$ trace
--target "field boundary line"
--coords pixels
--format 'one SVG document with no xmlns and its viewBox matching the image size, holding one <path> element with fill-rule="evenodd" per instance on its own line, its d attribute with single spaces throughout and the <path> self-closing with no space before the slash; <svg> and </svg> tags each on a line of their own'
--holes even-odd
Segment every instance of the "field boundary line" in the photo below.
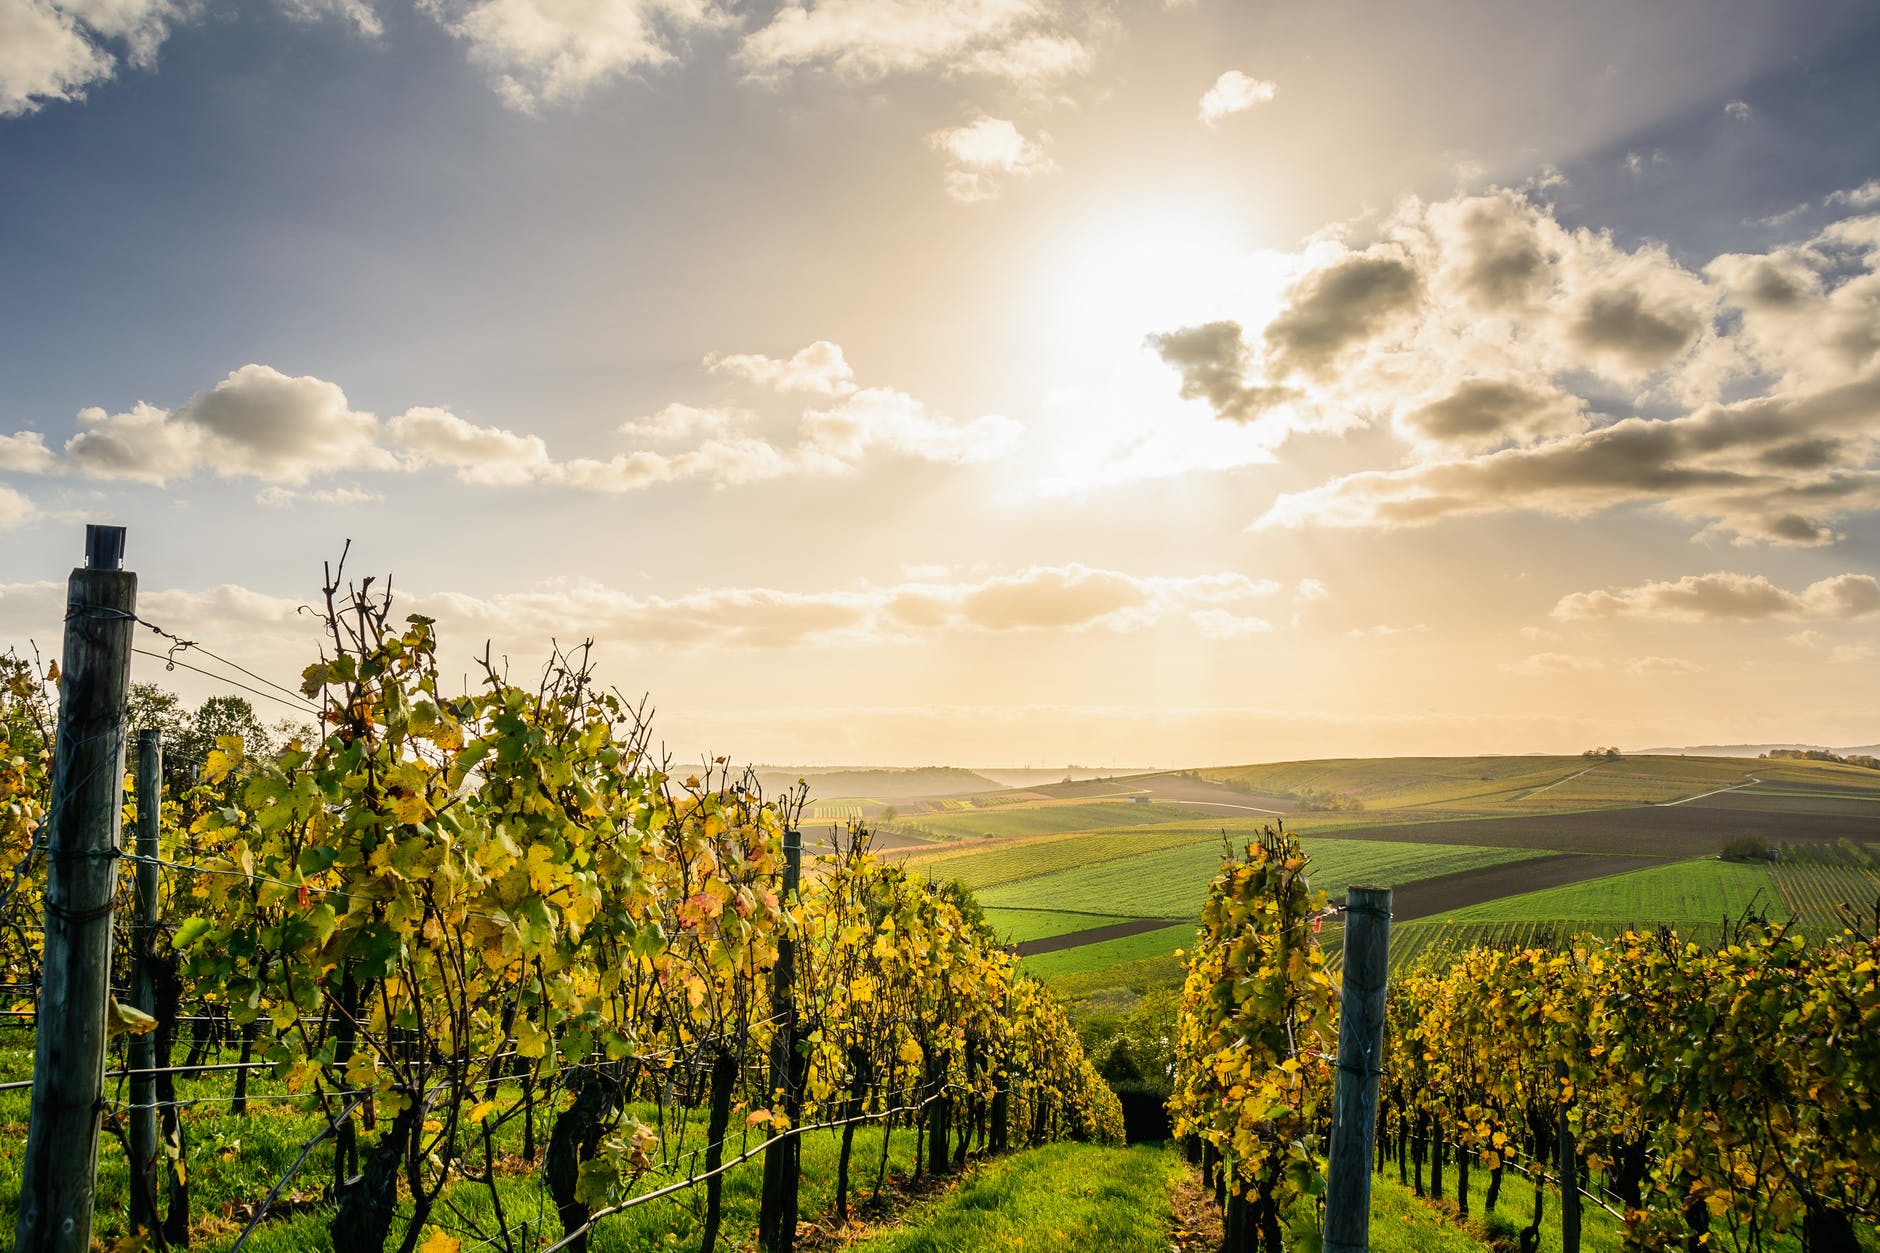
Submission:
<svg viewBox="0 0 1880 1253">
<path fill-rule="evenodd" d="M 1663 802 L 1647 802 L 1655 807 L 1662 808 L 1676 806 L 1707 797 L 1760 785 L 1762 780 L 1749 775 L 1744 783 L 1716 789 L 1676 800 Z"/>
</svg>

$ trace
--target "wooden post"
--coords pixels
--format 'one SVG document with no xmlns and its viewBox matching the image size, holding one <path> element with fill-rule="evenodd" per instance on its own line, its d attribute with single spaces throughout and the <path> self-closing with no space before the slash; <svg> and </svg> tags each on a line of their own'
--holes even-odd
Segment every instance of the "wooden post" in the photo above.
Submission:
<svg viewBox="0 0 1880 1253">
<path fill-rule="evenodd" d="M 1579 1190 L 1579 1161 L 1574 1136 L 1568 1121 L 1568 1107 L 1562 1105 L 1557 1114 L 1557 1154 L 1562 1196 L 1562 1253 L 1580 1253 L 1582 1220 Z M 1537 1182 L 1537 1190 L 1543 1185 Z"/>
<path fill-rule="evenodd" d="M 1369 1246 L 1370 1179 L 1383 1044 L 1392 892 L 1386 888 L 1351 887 L 1347 896 L 1340 1017 L 1339 1046 L 1327 1178 L 1323 1253 L 1367 1253 Z"/>
<path fill-rule="evenodd" d="M 141 859 L 134 868 L 136 929 L 133 938 L 132 1003 L 147 1014 L 155 1014 L 154 979 L 150 964 L 157 920 L 159 833 L 162 798 L 162 738 L 160 729 L 141 729 L 138 734 L 136 851 Z M 155 1231 L 160 1221 L 156 1212 L 158 1135 L 155 1080 L 156 1042 L 153 1032 L 131 1037 L 127 1056 L 133 1073 L 130 1081 L 131 1215 L 133 1228 Z"/>
<path fill-rule="evenodd" d="M 44 928 L 44 975 L 39 997 L 31 1111 L 19 1193 L 15 1253 L 86 1253 L 90 1247 L 96 1159 L 100 1132 L 113 904 L 121 823 L 125 712 L 135 615 L 136 575 L 122 570 L 123 528 L 87 527 L 87 566 L 70 574 L 61 664 L 60 706 L 51 785 Z"/>
<path fill-rule="evenodd" d="M 800 1141 L 795 1127 L 801 1106 L 797 1041 L 797 1016 L 794 998 L 795 944 L 786 926 L 778 942 L 778 957 L 773 972 L 772 1011 L 777 1023 L 770 1054 L 770 1080 L 773 1093 L 780 1093 L 791 1127 L 780 1135 L 774 1132 L 765 1156 L 760 1213 L 760 1242 L 766 1253 L 792 1253 L 797 1219 L 800 1160 Z M 783 898 L 786 909 L 799 888 L 801 861 L 801 836 L 798 830 L 786 829 L 783 834 Z"/>
</svg>

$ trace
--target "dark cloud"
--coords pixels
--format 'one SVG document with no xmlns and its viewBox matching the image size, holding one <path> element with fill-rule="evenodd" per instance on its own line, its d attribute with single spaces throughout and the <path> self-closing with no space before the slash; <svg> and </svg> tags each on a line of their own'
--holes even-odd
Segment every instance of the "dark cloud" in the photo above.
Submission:
<svg viewBox="0 0 1880 1253">
<path fill-rule="evenodd" d="M 1448 396 L 1404 414 L 1399 424 L 1408 434 L 1428 442 L 1487 448 L 1509 441 L 1524 442 L 1569 433 L 1583 426 L 1583 406 L 1580 399 L 1547 385 L 1532 385 L 1512 380 L 1472 379 L 1459 384 Z"/>
<path fill-rule="evenodd" d="M 1417 305 L 1423 290 L 1422 278 L 1406 258 L 1388 253 L 1365 253 L 1351 256 L 1310 274 L 1292 291 L 1290 303 L 1266 328 L 1265 341 L 1276 366 L 1320 377 L 1334 367 L 1343 350 L 1371 338 Z"/>
<path fill-rule="evenodd" d="M 1459 246 L 1454 279 L 1474 305 L 1495 310 L 1525 308 L 1539 299 L 1551 282 L 1551 261 L 1532 220 L 1532 213 L 1525 201 L 1511 192 L 1472 199 L 1456 217 L 1454 226 Z"/>
<path fill-rule="evenodd" d="M 1240 324 L 1230 321 L 1220 321 L 1149 337 L 1148 343 L 1181 375 L 1180 395 L 1185 399 L 1204 399 L 1220 418 L 1246 422 L 1258 417 L 1266 408 L 1286 400 L 1293 393 L 1282 387 L 1248 385 L 1245 376 L 1249 355 Z"/>
<path fill-rule="evenodd" d="M 1569 335 L 1576 344 L 1590 352 L 1610 354 L 1634 369 L 1651 370 L 1664 366 L 1691 345 L 1705 325 L 1701 312 L 1663 301 L 1653 301 L 1637 288 L 1609 288 L 1593 292 L 1581 305 L 1569 326 Z"/>
</svg>

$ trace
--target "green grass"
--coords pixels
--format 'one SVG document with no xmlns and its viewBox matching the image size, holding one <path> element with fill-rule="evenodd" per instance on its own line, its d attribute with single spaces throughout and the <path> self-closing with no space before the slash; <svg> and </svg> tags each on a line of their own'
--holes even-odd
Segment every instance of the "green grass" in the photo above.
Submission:
<svg viewBox="0 0 1880 1253">
<path fill-rule="evenodd" d="M 1020 963 L 1024 972 L 1043 978 L 1106 968 L 1171 954 L 1178 948 L 1192 946 L 1197 925 L 1191 921 L 1170 926 L 1129 936 L 1026 957 Z"/>
<path fill-rule="evenodd" d="M 1028 1150 L 989 1163 L 943 1197 L 914 1211 L 898 1227 L 855 1246 L 867 1253 L 979 1253 L 983 1250 L 1079 1250 L 1085 1253 L 1161 1253 L 1169 1247 L 1172 1187 L 1187 1167 L 1172 1151 L 1161 1147 L 1110 1148 L 1066 1143 Z"/>
<path fill-rule="evenodd" d="M 188 1168 L 195 1235 L 190 1247 L 216 1253 L 233 1244 L 243 1224 L 230 1217 L 231 1208 L 260 1201 L 324 1123 L 299 1107 L 304 1101 L 265 1100 L 280 1089 L 267 1081 L 254 1083 L 250 1116 L 238 1119 L 222 1104 L 199 1104 L 182 1111 L 189 1142 Z M 597 1253 L 626 1253 L 698 1246 L 703 1190 L 695 1189 L 611 1216 L 599 1225 L 589 1246 Z M 30 1094 L 22 1090 L 0 1093 L 0 1223 L 10 1230 L 15 1220 Z M 723 1249 L 754 1250 L 763 1159 L 760 1155 L 726 1172 Z M 327 1230 L 332 1208 L 317 1204 L 260 1225 L 245 1247 L 260 1253 L 290 1253 L 331 1248 Z M 100 1142 L 93 1233 L 108 1244 L 127 1227 L 128 1177 L 120 1145 L 108 1134 Z M 539 1168 L 502 1177 L 498 1185 L 509 1225 L 530 1222 L 533 1231 L 520 1245 L 533 1248 L 536 1234 L 551 1242 L 562 1234 L 553 1204 L 540 1189 Z M 800 1205 L 806 1220 L 832 1207 L 840 1137 L 835 1131 L 819 1131 L 804 1135 Z M 882 1146 L 881 1128 L 870 1124 L 857 1131 L 850 1186 L 865 1193 L 873 1184 Z M 480 1185 L 454 1183 L 444 1195 L 488 1231 L 496 1228 L 489 1192 Z M 317 1148 L 286 1191 L 317 1197 L 333 1175 L 331 1147 Z M 16 1028 L 0 1041 L 0 1061 L 7 1079 L 31 1071 L 30 1035 Z M 187 1100 L 227 1096 L 233 1087 L 227 1072 L 179 1080 L 179 1097 Z M 890 1140 L 889 1174 L 904 1178 L 911 1171 L 915 1136 L 899 1127 Z M 498 1132 L 498 1154 L 520 1151 L 521 1130 L 519 1118 Z M 643 1193 L 679 1177 L 658 1166 L 635 1186 Z M 704 1140 L 702 1114 L 688 1125 L 684 1152 L 702 1147 Z M 554 1110 L 538 1111 L 538 1153 L 546 1146 Z M 734 1126 L 727 1157 L 762 1143 L 754 1132 L 746 1146 Z M 441 1205 L 432 1225 L 455 1227 L 448 1210 Z M 453 1229 L 468 1250 L 475 1241 L 466 1229 Z M 403 1216 L 393 1226 L 393 1241 L 405 1230 Z M 641 1119 L 653 1120 L 651 1109 L 638 1109 Z"/>
<path fill-rule="evenodd" d="M 1570 919 L 1607 923 L 1665 924 L 1714 923 L 1726 917 L 1735 918 L 1751 907 L 1766 910 L 1778 909 L 1775 881 L 1766 865 L 1733 863 L 1698 858 L 1505 898 L 1451 911 L 1428 920 L 1459 923 Z"/>
<path fill-rule="evenodd" d="M 1373 1175 L 1369 1232 L 1371 1253 L 1485 1253 L 1489 1246 L 1460 1230 L 1430 1206 L 1417 1199 L 1412 1191 L 1389 1177 Z"/>
<path fill-rule="evenodd" d="M 978 893 L 985 906 L 1017 906 L 1123 912 L 1136 916 L 1198 917 L 1209 882 L 1219 870 L 1222 849 L 1218 837 L 1158 852 L 1111 860 L 990 887 Z M 1535 856 L 1533 851 L 1491 847 L 1309 837 L 1305 841 L 1313 884 L 1336 895 L 1354 881 L 1390 885 Z"/>
<path fill-rule="evenodd" d="M 986 918 L 1002 942 L 1014 944 L 1036 939 L 1047 938 L 1123 921 L 1122 916 L 1029 909 L 994 908 L 985 910 Z"/>
<path fill-rule="evenodd" d="M 1057 974 L 1045 977 L 1046 988 L 1066 1004 L 1073 1017 L 1082 1018 L 1094 1013 L 1127 1013 L 1147 993 L 1153 990 L 1180 986 L 1183 976 L 1182 960 L 1166 953 L 1148 958 L 1097 969 Z"/>
</svg>

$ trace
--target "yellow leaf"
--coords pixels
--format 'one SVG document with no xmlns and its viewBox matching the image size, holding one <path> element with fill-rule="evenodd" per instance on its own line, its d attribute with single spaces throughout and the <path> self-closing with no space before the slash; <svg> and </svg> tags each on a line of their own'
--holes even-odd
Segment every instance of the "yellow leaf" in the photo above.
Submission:
<svg viewBox="0 0 1880 1253">
<path fill-rule="evenodd" d="M 745 1126 L 754 1126 L 770 1122 L 773 1116 L 769 1109 L 758 1109 L 752 1111 L 745 1119 Z"/>
<path fill-rule="evenodd" d="M 485 1120 L 494 1109 L 494 1101 L 485 1100 L 474 1105 L 469 1112 L 469 1121 L 480 1123 Z"/>
<path fill-rule="evenodd" d="M 419 1247 L 419 1253 L 459 1253 L 461 1246 L 461 1240 L 437 1229 L 433 1229 Z"/>
<path fill-rule="evenodd" d="M 106 1023 L 107 1027 L 107 1039 L 114 1039 L 126 1035 L 139 1036 L 154 1030 L 158 1024 L 157 1018 L 134 1007 L 123 1005 L 113 997 L 108 1002 Z"/>
</svg>

